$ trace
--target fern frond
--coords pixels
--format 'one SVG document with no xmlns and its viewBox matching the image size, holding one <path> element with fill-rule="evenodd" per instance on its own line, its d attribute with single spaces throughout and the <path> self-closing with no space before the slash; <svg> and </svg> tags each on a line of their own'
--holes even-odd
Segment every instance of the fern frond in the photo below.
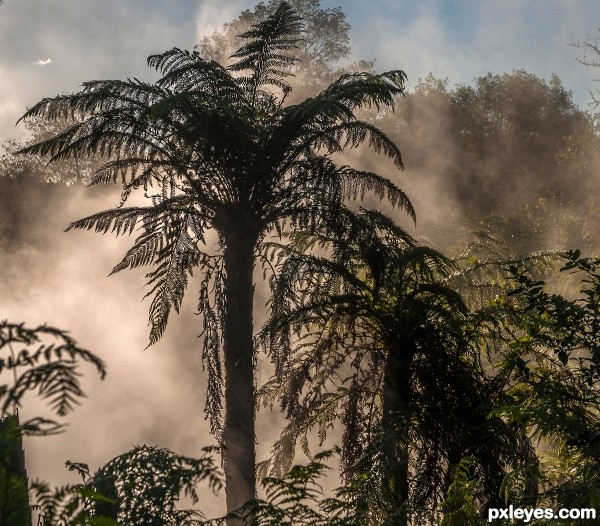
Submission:
<svg viewBox="0 0 600 526">
<path fill-rule="evenodd" d="M 160 339 L 166 328 L 170 312 L 173 308 L 178 314 L 188 281 L 188 275 L 205 260 L 206 256 L 196 247 L 197 239 L 192 238 L 190 234 L 190 218 L 186 213 L 175 217 L 170 216 L 170 223 L 163 239 L 163 246 L 154 256 L 155 269 L 147 274 L 147 283 L 151 288 L 143 297 L 154 296 L 150 306 L 149 323 L 151 328 L 149 341 L 149 345 L 153 345 Z"/>
<path fill-rule="evenodd" d="M 388 179 L 372 172 L 357 170 L 348 166 L 342 166 L 339 171 L 340 176 L 347 182 L 347 189 L 345 192 L 346 197 L 353 200 L 363 199 L 366 192 L 372 191 L 380 200 L 387 199 L 392 206 L 402 209 L 416 222 L 416 213 L 412 204 L 406 193 Z"/>
<path fill-rule="evenodd" d="M 161 87 L 178 92 L 183 91 L 206 92 L 230 101 L 243 102 L 243 94 L 234 80 L 225 68 L 216 62 L 204 60 L 197 52 L 174 48 L 159 55 L 153 55 L 148 58 L 148 65 L 160 71 L 163 75 L 157 83 Z"/>
<path fill-rule="evenodd" d="M 379 75 L 366 72 L 362 72 L 343 75 L 322 92 L 323 98 L 331 98 L 342 103 L 353 110 L 360 107 L 369 107 L 373 106 L 378 110 L 383 106 L 394 108 L 395 97 L 404 93 L 404 85 L 407 77 L 403 71 L 393 70 Z"/>
<path fill-rule="evenodd" d="M 250 30 L 239 36 L 250 41 L 238 49 L 230 58 L 239 59 L 229 67 L 230 71 L 251 71 L 251 77 L 240 77 L 241 82 L 248 92 L 250 101 L 256 102 L 258 92 L 263 86 L 274 85 L 283 89 L 290 89 L 284 78 L 290 75 L 289 67 L 293 65 L 297 59 L 287 53 L 291 50 L 297 48 L 297 43 L 300 39 L 296 36 L 304 29 L 301 19 L 286 2 L 282 2 L 276 11 L 264 21 L 256 25 Z"/>
<path fill-rule="evenodd" d="M 14 385 L 4 385 L 0 387 L 0 399 L 2 403 L 2 415 L 9 414 L 9 410 L 19 406 L 25 394 L 30 391 L 37 391 L 41 398 L 47 401 L 52 410 L 60 416 L 64 416 L 74 408 L 85 395 L 80 384 L 78 368 L 81 361 L 87 362 L 94 366 L 101 379 L 106 375 L 105 365 L 97 356 L 78 346 L 74 340 L 63 331 L 50 326 L 44 325 L 29 329 L 22 324 L 11 324 L 5 321 L 0 323 L 0 372 L 10 370 L 15 376 Z M 25 423 L 24 432 L 31 434 L 48 434 L 59 432 L 62 426 L 54 421 L 39 417 L 32 419 Z M 7 349 L 12 353 L 6 358 L 1 356 Z"/>
<path fill-rule="evenodd" d="M 110 232 L 120 235 L 131 235 L 138 221 L 148 216 L 156 215 L 156 210 L 152 207 L 132 207 L 130 208 L 118 208 L 100 212 L 74 222 L 69 225 L 66 230 L 79 229 L 93 230 L 103 234 Z"/>
</svg>

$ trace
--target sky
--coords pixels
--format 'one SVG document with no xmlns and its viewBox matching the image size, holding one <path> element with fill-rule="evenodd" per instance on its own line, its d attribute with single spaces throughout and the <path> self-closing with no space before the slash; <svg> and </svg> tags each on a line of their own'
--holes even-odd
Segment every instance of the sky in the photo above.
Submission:
<svg viewBox="0 0 600 526">
<path fill-rule="evenodd" d="M 522 68 L 544 78 L 557 73 L 578 104 L 584 108 L 590 99 L 588 91 L 594 88 L 593 79 L 599 75 L 577 63 L 581 50 L 568 46 L 570 42 L 597 35 L 600 18 L 600 4 L 595 0 L 427 0 L 377 0 L 366 2 L 359 0 L 323 0 L 322 7 L 341 6 L 351 26 L 353 59 L 376 59 L 377 70 L 402 69 L 409 75 L 409 88 L 430 72 L 453 83 L 471 83 L 474 78 L 489 72 L 500 73 Z M 175 46 L 191 49 L 201 36 L 211 33 L 244 9 L 253 7 L 255 0 L 162 0 L 6 0 L 0 11 L 0 141 L 18 132 L 13 126 L 25 109 L 44 97 L 75 91 L 85 80 L 130 77 L 153 78 L 145 63 L 146 56 Z"/>
<path fill-rule="evenodd" d="M 50 218 L 40 218 L 41 225 L 32 242 L 18 252 L 18 259 L 0 263 L 6 266 L 0 286 L 0 319 L 52 324 L 69 330 L 80 343 L 106 360 L 109 372 L 103 384 L 95 380 L 89 368 L 84 382 L 90 398 L 68 419 L 71 425 L 67 434 L 26 442 L 29 475 L 64 482 L 64 460 L 84 461 L 95 467 L 138 443 L 158 444 L 192 456 L 202 447 L 214 443 L 203 417 L 204 378 L 198 352 L 190 359 L 189 348 L 200 345 L 190 326 L 199 326 L 194 311 L 194 294 L 189 294 L 180 317 L 174 317 L 163 341 L 147 351 L 147 302 L 142 302 L 143 272 L 128 272 L 106 279 L 108 273 L 131 242 L 83 232 L 60 233 L 72 220 L 116 204 L 114 192 L 92 198 L 86 189 L 78 189 L 77 199 L 71 199 Z M 430 72 L 452 83 L 471 83 L 476 76 L 522 69 L 547 79 L 556 72 L 579 106 L 585 109 L 598 74 L 576 62 L 583 53 L 567 43 L 598 34 L 600 3 L 596 0 L 422 0 L 350 0 L 342 1 L 322 1 L 323 8 L 341 5 L 351 26 L 352 59 L 376 59 L 376 70 L 402 69 L 407 73 L 409 90 Z M 6 0 L 0 8 L 0 143 L 21 133 L 14 124 L 26 109 L 43 98 L 76 91 L 85 80 L 136 77 L 143 79 L 155 78 L 146 65 L 146 56 L 175 47 L 191 49 L 197 41 L 254 4 L 254 0 Z M 260 439 L 280 422 L 277 415 L 266 412 L 257 419 L 259 438 L 259 460 L 268 454 L 268 441 Z M 265 318 L 265 297 L 259 289 L 255 305 L 256 326 Z M 34 400 L 28 410 L 34 413 L 39 407 Z"/>
</svg>

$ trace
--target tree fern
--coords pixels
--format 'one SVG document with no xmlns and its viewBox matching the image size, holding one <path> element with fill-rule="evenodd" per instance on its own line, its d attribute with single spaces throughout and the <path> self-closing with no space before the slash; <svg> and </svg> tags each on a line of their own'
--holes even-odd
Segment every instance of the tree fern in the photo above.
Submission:
<svg viewBox="0 0 600 526">
<path fill-rule="evenodd" d="M 283 231 L 284 225 L 315 232 L 333 220 L 346 199 L 361 199 L 368 191 L 415 216 L 406 194 L 381 175 L 337 164 L 333 155 L 365 144 L 391 159 L 397 168 L 403 167 L 400 152 L 393 142 L 371 123 L 357 118 L 354 112 L 363 107 L 393 107 L 396 97 L 404 93 L 404 72 L 346 74 L 316 96 L 294 105 L 285 105 L 296 47 L 301 37 L 302 21 L 285 1 L 271 15 L 241 35 L 242 43 L 228 69 L 195 53 L 176 49 L 149 57 L 148 64 L 162 76 L 153 84 L 134 79 L 87 81 L 80 92 L 41 100 L 24 115 L 25 119 L 67 120 L 72 123 L 61 134 L 22 149 L 20 153 L 48 156 L 51 162 L 66 158 L 96 156 L 104 161 L 92 183 L 122 182 L 123 192 L 119 207 L 75 222 L 69 228 L 92 229 L 102 233 L 131 234 L 139 228 L 137 240 L 113 271 L 149 265 L 150 343 L 155 343 L 164 332 L 170 311 L 179 309 L 194 267 L 204 267 L 198 304 L 203 318 L 203 359 L 209 373 L 208 408 L 212 432 L 222 438 L 225 448 L 229 508 L 233 509 L 254 495 L 254 349 L 252 343 L 252 267 L 265 236 Z M 149 207 L 127 206 L 132 195 L 143 192 L 153 200 Z M 213 228 L 219 236 L 219 249 L 210 251 L 204 237 Z M 225 395 L 225 422 L 221 424 L 221 393 Z"/>
<path fill-rule="evenodd" d="M 281 258 L 277 275 L 273 279 L 272 318 L 261 336 L 275 363 L 277 376 L 262 389 L 261 398 L 272 404 L 278 402 L 291 420 L 273 449 L 271 467 L 288 466 L 298 443 L 306 442 L 308 432 L 315 430 L 322 441 L 330 425 L 343 425 L 342 469 L 346 482 L 363 481 L 353 487 L 360 501 L 370 503 L 363 517 L 366 524 L 378 524 L 395 512 L 397 524 L 406 524 L 409 510 L 415 518 L 435 508 L 444 499 L 455 465 L 466 452 L 473 455 L 480 471 L 477 500 L 490 502 L 496 499 L 506 465 L 510 464 L 514 450 L 524 441 L 523 456 L 528 458 L 527 440 L 496 418 L 488 420 L 494 386 L 480 367 L 479 346 L 483 341 L 487 319 L 481 315 L 470 315 L 460 295 L 443 281 L 455 271 L 454 263 L 432 248 L 420 245 L 389 218 L 379 212 L 362 210 L 357 214 L 341 213 L 327 234 L 293 233 L 289 235 L 296 245 L 269 244 L 271 259 Z M 478 440 L 473 439 L 469 421 L 477 428 Z M 393 356 L 403 364 L 393 369 Z M 402 384 L 402 374 L 407 374 L 406 385 Z M 292 344 L 290 333 L 298 338 Z"/>
</svg>

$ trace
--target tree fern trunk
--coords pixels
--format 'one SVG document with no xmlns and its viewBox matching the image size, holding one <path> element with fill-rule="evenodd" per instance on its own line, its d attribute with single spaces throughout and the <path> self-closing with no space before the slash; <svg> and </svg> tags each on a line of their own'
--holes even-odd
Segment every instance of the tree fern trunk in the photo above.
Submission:
<svg viewBox="0 0 600 526">
<path fill-rule="evenodd" d="M 255 497 L 256 489 L 255 460 L 255 400 L 254 377 L 253 326 L 252 315 L 254 290 L 253 279 L 255 236 L 248 235 L 245 228 L 225 233 L 225 243 L 224 258 L 226 277 L 225 287 L 226 307 L 223 331 L 224 338 L 225 386 L 225 423 L 223 433 L 227 512 L 234 511 Z M 242 521 L 228 520 L 228 526 L 238 526 Z"/>
<path fill-rule="evenodd" d="M 383 405 L 382 427 L 386 437 L 385 443 L 390 450 L 383 452 L 386 459 L 385 473 L 383 475 L 382 486 L 383 490 L 392 510 L 403 509 L 397 516 L 399 521 L 393 523 L 403 526 L 408 523 L 406 506 L 408 502 L 409 482 L 409 438 L 411 391 L 411 355 L 410 351 L 397 344 L 388 345 L 386 360 L 384 368 Z"/>
</svg>

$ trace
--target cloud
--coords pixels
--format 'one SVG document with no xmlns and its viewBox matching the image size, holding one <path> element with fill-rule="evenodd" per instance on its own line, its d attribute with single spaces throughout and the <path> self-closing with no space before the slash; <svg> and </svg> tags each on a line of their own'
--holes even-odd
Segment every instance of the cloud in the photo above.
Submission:
<svg viewBox="0 0 600 526">
<path fill-rule="evenodd" d="M 228 2 L 226 6 L 218 0 L 205 0 L 200 6 L 196 15 L 196 29 L 198 38 L 209 35 L 221 29 L 223 24 L 236 18 L 242 10 L 252 8 L 256 2 L 245 0 L 235 0 Z"/>
<path fill-rule="evenodd" d="M 377 58 L 376 66 L 378 70 L 400 68 L 408 72 L 409 88 L 413 88 L 419 78 L 425 78 L 430 71 L 438 78 L 448 78 L 450 82 L 471 84 L 474 78 L 491 73 L 502 73 L 521 68 L 548 80 L 553 72 L 558 74 L 566 87 L 573 92 L 575 102 L 584 108 L 589 101 L 589 90 L 594 88 L 593 77 L 595 72 L 587 70 L 574 60 L 581 55 L 580 51 L 568 46 L 570 41 L 584 38 L 586 34 L 596 34 L 597 24 L 591 14 L 597 12 L 597 0 L 581 0 L 576 3 L 559 0 L 543 0 L 497 2 L 493 0 L 455 2 L 427 0 L 421 3 L 382 1 L 371 5 L 368 11 L 350 0 L 343 5 L 352 28 L 352 42 L 356 58 Z"/>
<path fill-rule="evenodd" d="M 0 145 L 6 138 L 16 136 L 15 123 L 26 109 L 45 97 L 78 91 L 82 83 L 94 79 L 123 79 L 129 77 L 151 80 L 157 75 L 147 67 L 146 60 L 150 54 L 162 52 L 175 46 L 190 50 L 196 42 L 194 18 L 198 4 L 197 0 L 181 0 L 166 8 L 164 3 L 137 0 L 96 2 L 92 0 L 22 0 L 4 5 L 0 14 L 0 136 Z"/>
</svg>

